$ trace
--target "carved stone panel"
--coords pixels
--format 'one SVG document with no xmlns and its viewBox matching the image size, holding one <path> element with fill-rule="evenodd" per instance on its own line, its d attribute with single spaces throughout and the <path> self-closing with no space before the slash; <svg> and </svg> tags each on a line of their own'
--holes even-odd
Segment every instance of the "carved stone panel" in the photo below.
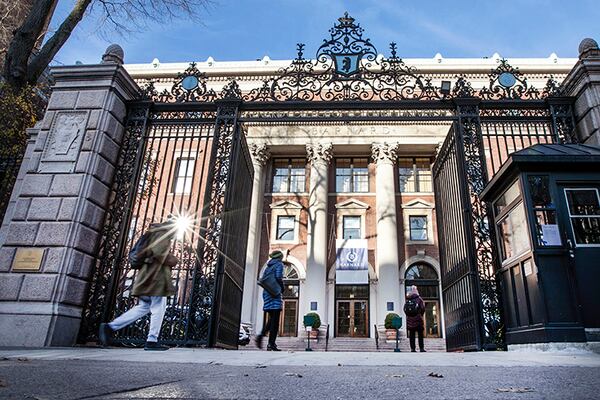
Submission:
<svg viewBox="0 0 600 400">
<path fill-rule="evenodd" d="M 39 172 L 72 172 L 75 166 L 84 136 L 88 115 L 88 111 L 62 111 L 57 113 L 47 138 L 40 162 Z"/>
</svg>

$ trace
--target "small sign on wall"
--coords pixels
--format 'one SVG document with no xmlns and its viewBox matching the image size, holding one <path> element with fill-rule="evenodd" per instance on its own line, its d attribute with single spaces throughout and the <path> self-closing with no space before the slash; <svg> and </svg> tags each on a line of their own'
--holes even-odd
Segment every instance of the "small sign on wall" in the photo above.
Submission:
<svg viewBox="0 0 600 400">
<path fill-rule="evenodd" d="M 37 248 L 18 248 L 15 257 L 13 261 L 12 268 L 13 271 L 21 271 L 36 272 L 40 270 L 43 257 L 45 249 Z"/>
</svg>

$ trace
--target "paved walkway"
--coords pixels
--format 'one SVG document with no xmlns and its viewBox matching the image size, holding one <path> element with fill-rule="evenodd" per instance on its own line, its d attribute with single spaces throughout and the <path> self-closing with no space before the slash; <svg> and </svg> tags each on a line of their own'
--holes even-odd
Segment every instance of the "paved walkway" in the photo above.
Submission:
<svg viewBox="0 0 600 400">
<path fill-rule="evenodd" d="M 502 367 L 525 366 L 531 367 L 546 366 L 569 367 L 600 367 L 600 355 L 591 352 L 569 350 L 550 352 L 528 351 L 453 353 L 421 353 L 367 352 L 359 353 L 337 352 L 274 352 L 241 350 L 237 351 L 209 349 L 174 348 L 164 352 L 149 352 L 141 349 L 113 348 L 79 348 L 12 349 L 0 348 L 0 359 L 61 360 L 120 361 L 140 363 L 149 362 L 205 364 L 240 366 L 303 366 L 307 365 L 318 366 L 379 366 L 479 366 Z"/>
</svg>

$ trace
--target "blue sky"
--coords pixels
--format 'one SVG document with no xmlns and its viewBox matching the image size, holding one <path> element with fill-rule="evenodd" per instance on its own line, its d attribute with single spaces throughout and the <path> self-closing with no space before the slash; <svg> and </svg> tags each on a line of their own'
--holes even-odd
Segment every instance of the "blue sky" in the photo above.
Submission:
<svg viewBox="0 0 600 400">
<path fill-rule="evenodd" d="M 398 45 L 398 54 L 402 57 L 432 57 L 439 52 L 445 57 L 485 57 L 497 52 L 506 57 L 548 57 L 553 51 L 560 57 L 576 57 L 578 44 L 585 37 L 592 37 L 600 41 L 600 2 L 596 0 L 410 0 L 306 0 L 302 1 L 280 0 L 213 0 L 213 4 L 201 14 L 200 21 L 178 20 L 173 23 L 153 24 L 132 34 L 124 35 L 114 34 L 97 35 L 97 21 L 88 17 L 77 27 L 73 35 L 57 55 L 56 63 L 65 64 L 98 62 L 105 48 L 113 41 L 124 47 L 126 63 L 150 63 L 155 56 L 162 62 L 182 62 L 205 59 L 210 56 L 219 61 L 260 59 L 266 54 L 272 59 L 290 59 L 295 57 L 295 44 L 300 41 L 306 44 L 305 56 L 313 55 L 335 20 L 347 11 L 359 22 L 380 53 L 388 54 L 388 42 L 395 41 Z M 60 0 L 51 27 L 60 23 L 72 5 L 73 0 Z"/>
</svg>

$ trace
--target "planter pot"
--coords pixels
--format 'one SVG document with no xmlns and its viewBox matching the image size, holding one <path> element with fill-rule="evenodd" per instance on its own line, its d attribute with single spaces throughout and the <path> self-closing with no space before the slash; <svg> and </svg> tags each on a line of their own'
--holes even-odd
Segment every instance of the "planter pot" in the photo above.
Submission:
<svg viewBox="0 0 600 400">
<path fill-rule="evenodd" d="M 396 330 L 394 329 L 386 329 L 386 340 L 396 340 Z"/>
</svg>

